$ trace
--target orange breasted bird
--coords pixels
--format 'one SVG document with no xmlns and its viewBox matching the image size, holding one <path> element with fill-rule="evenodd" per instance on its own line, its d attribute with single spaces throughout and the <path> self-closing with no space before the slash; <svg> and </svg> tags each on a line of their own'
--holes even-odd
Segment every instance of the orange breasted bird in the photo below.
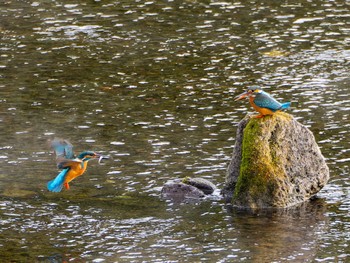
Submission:
<svg viewBox="0 0 350 263">
<path fill-rule="evenodd" d="M 243 99 L 247 97 L 249 98 L 250 105 L 258 112 L 260 113 L 260 114 L 253 117 L 254 118 L 261 118 L 267 115 L 272 115 L 276 112 L 284 109 L 288 109 L 289 108 L 291 103 L 289 102 L 284 103 L 280 103 L 274 99 L 271 95 L 266 92 L 265 92 L 258 86 L 250 86 L 252 87 L 248 87 L 247 91 L 235 97 L 235 101 Z"/>
<path fill-rule="evenodd" d="M 57 167 L 62 170 L 56 177 L 56 178 L 48 182 L 47 185 L 48 190 L 54 192 L 60 192 L 64 186 L 66 189 L 70 189 L 69 184 L 72 180 L 81 175 L 85 172 L 89 160 L 99 158 L 99 162 L 103 159 L 107 159 L 110 157 L 100 155 L 92 151 L 85 151 L 81 153 L 77 156 L 74 155 L 73 149 L 73 145 L 68 141 L 63 139 L 59 139 L 55 138 L 49 145 L 54 149 L 57 163 Z"/>
</svg>

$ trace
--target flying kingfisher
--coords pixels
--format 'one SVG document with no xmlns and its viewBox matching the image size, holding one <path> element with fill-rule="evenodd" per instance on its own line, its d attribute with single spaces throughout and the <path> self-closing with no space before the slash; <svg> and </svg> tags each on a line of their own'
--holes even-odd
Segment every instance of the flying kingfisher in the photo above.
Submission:
<svg viewBox="0 0 350 263">
<path fill-rule="evenodd" d="M 267 115 L 272 115 L 276 112 L 284 109 L 288 109 L 289 108 L 291 103 L 289 102 L 284 103 L 280 103 L 274 99 L 271 95 L 266 92 L 265 92 L 258 86 L 250 86 L 252 87 L 248 87 L 247 91 L 235 97 L 235 101 L 248 97 L 251 105 L 256 111 L 260 113 L 260 114 L 253 117 L 254 118 L 261 118 Z"/>
<path fill-rule="evenodd" d="M 54 140 L 50 142 L 50 146 L 55 152 L 57 164 L 57 167 L 62 170 L 56 177 L 56 178 L 48 182 L 47 185 L 48 190 L 54 192 L 60 192 L 64 186 L 66 189 L 70 189 L 69 182 L 81 175 L 85 172 L 89 160 L 99 158 L 99 162 L 103 159 L 107 159 L 110 157 L 100 155 L 92 151 L 85 151 L 80 154 L 76 157 L 73 151 L 73 145 L 69 141 L 62 139 L 55 138 Z"/>
</svg>

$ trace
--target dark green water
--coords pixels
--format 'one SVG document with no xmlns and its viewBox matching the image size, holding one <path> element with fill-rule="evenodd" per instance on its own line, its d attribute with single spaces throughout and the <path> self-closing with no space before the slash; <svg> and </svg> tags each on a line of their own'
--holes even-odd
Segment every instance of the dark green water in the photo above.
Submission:
<svg viewBox="0 0 350 263">
<path fill-rule="evenodd" d="M 0 3 L 0 242 L 0 262 L 348 262 L 350 255 L 350 185 L 349 174 L 350 152 L 349 126 L 350 95 L 349 4 L 345 1 L 253 1 L 231 2 L 209 1 L 25 1 L 5 0 Z M 259 84 L 281 101 L 292 101 L 293 107 L 288 112 L 313 131 L 331 170 L 331 181 L 319 194 L 317 200 L 286 211 L 264 211 L 252 213 L 227 207 L 218 197 L 196 203 L 177 203 L 160 198 L 160 189 L 167 181 L 188 176 L 205 177 L 221 187 L 234 142 L 237 122 L 248 112 L 252 112 L 247 102 L 234 102 L 233 97 L 252 84 Z M 46 141 L 54 137 L 68 138 L 75 146 L 76 151 L 93 150 L 113 157 L 102 165 L 91 161 L 87 173 L 73 182 L 70 190 L 56 194 L 46 191 L 46 183 L 58 173 L 52 153 L 47 148 Z"/>
</svg>

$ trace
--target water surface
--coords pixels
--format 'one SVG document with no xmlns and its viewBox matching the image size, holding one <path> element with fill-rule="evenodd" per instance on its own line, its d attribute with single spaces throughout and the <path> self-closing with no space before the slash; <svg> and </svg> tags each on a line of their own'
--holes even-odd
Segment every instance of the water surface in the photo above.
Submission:
<svg viewBox="0 0 350 263">
<path fill-rule="evenodd" d="M 42 261 L 47 262 L 200 262 L 345 262 L 349 258 L 350 224 L 349 138 L 348 134 L 350 101 L 349 88 L 349 5 L 343 1 L 250 2 L 190 1 L 26 1 L 5 0 L 0 5 L 1 58 L 0 63 L 0 255 L 1 261 L 28 262 Z M 286 211 L 241 211 L 226 205 L 216 197 L 200 202 L 178 203 L 160 198 L 160 188 L 169 180 L 191 176 L 207 178 L 220 187 L 224 184 L 225 172 L 234 144 L 237 123 L 251 110 L 247 102 L 234 102 L 233 97 L 252 84 L 262 85 L 280 101 L 293 101 L 290 113 L 313 132 L 330 167 L 331 177 L 329 184 L 319 193 L 318 199 Z M 94 150 L 113 157 L 101 165 L 91 161 L 86 174 L 72 182 L 70 190 L 56 194 L 46 191 L 46 183 L 58 173 L 52 152 L 47 149 L 46 141 L 55 137 L 68 138 L 75 146 L 75 151 Z"/>
</svg>

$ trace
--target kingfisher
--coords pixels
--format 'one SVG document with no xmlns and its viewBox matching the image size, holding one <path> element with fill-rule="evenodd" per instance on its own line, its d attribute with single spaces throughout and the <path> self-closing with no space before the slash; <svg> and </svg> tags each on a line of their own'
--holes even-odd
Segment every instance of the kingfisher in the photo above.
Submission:
<svg viewBox="0 0 350 263">
<path fill-rule="evenodd" d="M 249 98 L 250 105 L 258 112 L 260 113 L 260 114 L 253 117 L 254 118 L 261 118 L 267 115 L 272 115 L 276 112 L 284 109 L 288 109 L 292 103 L 288 102 L 284 103 L 280 103 L 274 99 L 271 95 L 264 91 L 258 86 L 250 86 L 252 87 L 248 87 L 247 91 L 235 97 L 235 101 L 243 99 L 247 97 Z"/>
<path fill-rule="evenodd" d="M 87 167 L 88 161 L 94 159 L 99 158 L 99 162 L 103 159 L 107 159 L 110 157 L 106 156 L 100 155 L 92 151 L 85 151 L 81 153 L 77 156 L 75 156 L 73 150 L 73 146 L 68 140 L 56 138 L 50 142 L 50 147 L 54 150 L 56 157 L 57 167 L 62 170 L 56 177 L 56 178 L 48 182 L 47 185 L 48 190 L 52 192 L 60 192 L 64 186 L 67 190 L 70 189 L 69 183 L 77 177 L 83 174 Z"/>
</svg>

